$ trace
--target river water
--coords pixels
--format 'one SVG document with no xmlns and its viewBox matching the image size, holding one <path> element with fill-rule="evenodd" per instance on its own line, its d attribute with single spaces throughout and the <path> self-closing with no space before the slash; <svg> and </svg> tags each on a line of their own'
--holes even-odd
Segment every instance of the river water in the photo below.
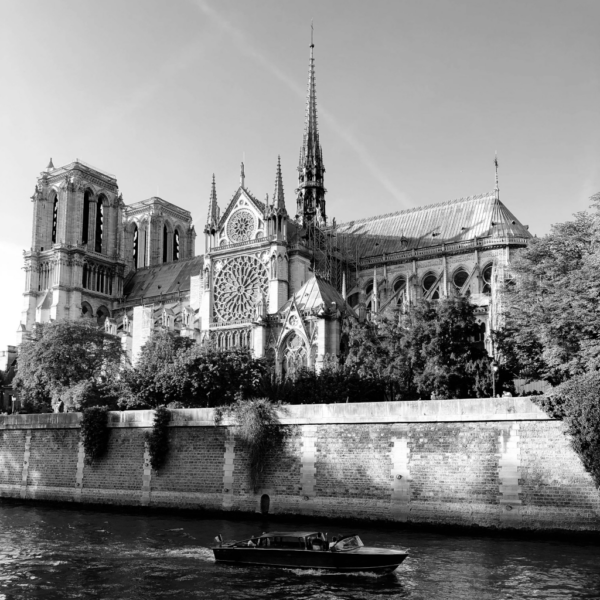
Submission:
<svg viewBox="0 0 600 600">
<path fill-rule="evenodd" d="M 359 534 L 366 545 L 409 549 L 410 556 L 392 575 L 336 574 L 312 571 L 235 567 L 215 563 L 210 547 L 218 531 L 226 538 L 244 538 L 267 530 L 305 529 L 326 530 L 325 524 L 302 521 L 229 520 L 180 515 L 174 516 L 64 509 L 55 506 L 8 503 L 0 503 L 0 600 L 54 598 L 145 600 L 159 598 L 196 599 L 279 598 L 286 599 L 399 598 L 412 600 L 461 599 L 600 599 L 600 543 L 538 539 L 524 537 L 463 535 L 422 532 L 391 525 L 334 526 L 329 531 L 330 536 L 351 532 Z"/>
</svg>

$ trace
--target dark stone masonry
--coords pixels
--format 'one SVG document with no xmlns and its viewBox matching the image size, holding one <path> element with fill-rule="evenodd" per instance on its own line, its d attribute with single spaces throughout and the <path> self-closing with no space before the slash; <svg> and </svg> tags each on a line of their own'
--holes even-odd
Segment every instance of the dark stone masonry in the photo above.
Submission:
<svg viewBox="0 0 600 600">
<path fill-rule="evenodd" d="M 170 428 L 170 450 L 165 466 L 157 472 L 151 470 L 144 434 L 152 425 L 153 411 L 113 412 L 110 416 L 111 433 L 107 456 L 87 466 L 79 436 L 79 414 L 21 415 L 0 417 L 0 497 L 89 503 L 255 512 L 268 507 L 269 513 L 341 517 L 420 523 L 545 530 L 600 531 L 600 493 L 572 449 L 560 422 L 550 419 L 526 398 L 490 399 L 291 406 L 280 419 L 292 429 L 283 453 L 270 459 L 261 490 L 252 490 L 247 477 L 247 457 L 237 443 L 227 420 L 215 427 L 212 409 L 174 410 Z"/>
</svg>

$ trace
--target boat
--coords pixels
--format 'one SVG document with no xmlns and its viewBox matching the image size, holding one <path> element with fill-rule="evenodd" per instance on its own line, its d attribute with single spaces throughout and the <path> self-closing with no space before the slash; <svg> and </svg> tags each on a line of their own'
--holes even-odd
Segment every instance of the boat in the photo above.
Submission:
<svg viewBox="0 0 600 600">
<path fill-rule="evenodd" d="M 219 534 L 215 539 L 218 545 L 212 548 L 216 561 L 244 565 L 256 565 L 297 569 L 319 569 L 342 572 L 365 572 L 388 573 L 393 572 L 407 557 L 406 551 L 365 546 L 358 535 L 352 534 L 329 540 L 323 532 L 305 531 L 264 533 L 244 540 L 224 543 Z"/>
</svg>

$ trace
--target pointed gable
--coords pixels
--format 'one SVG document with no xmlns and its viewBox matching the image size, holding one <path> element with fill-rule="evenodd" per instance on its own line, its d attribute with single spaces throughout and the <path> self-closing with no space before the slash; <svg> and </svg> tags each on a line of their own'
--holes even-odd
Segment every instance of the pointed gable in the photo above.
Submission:
<svg viewBox="0 0 600 600">
<path fill-rule="evenodd" d="M 303 313 L 313 313 L 319 316 L 324 316 L 328 314 L 333 314 L 336 310 L 342 313 L 357 317 L 353 308 L 346 302 L 338 291 L 329 283 L 317 277 L 313 276 L 283 305 L 279 312 L 281 314 L 288 314 L 293 304 Z"/>
</svg>

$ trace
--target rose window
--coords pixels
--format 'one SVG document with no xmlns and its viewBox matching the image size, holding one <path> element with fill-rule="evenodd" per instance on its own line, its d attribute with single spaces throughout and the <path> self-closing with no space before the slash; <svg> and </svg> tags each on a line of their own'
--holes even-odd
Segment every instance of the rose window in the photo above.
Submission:
<svg viewBox="0 0 600 600">
<path fill-rule="evenodd" d="M 230 240 L 234 242 L 241 242 L 250 240 L 255 228 L 254 218 L 251 212 L 247 210 L 237 210 L 229 220 L 227 227 L 227 234 Z"/>
<path fill-rule="evenodd" d="M 217 318 L 221 321 L 225 321 L 251 319 L 254 315 L 254 307 L 268 292 L 268 276 L 266 266 L 255 256 L 241 256 L 224 263 L 220 271 L 215 274 L 214 285 L 214 307 Z"/>
</svg>

